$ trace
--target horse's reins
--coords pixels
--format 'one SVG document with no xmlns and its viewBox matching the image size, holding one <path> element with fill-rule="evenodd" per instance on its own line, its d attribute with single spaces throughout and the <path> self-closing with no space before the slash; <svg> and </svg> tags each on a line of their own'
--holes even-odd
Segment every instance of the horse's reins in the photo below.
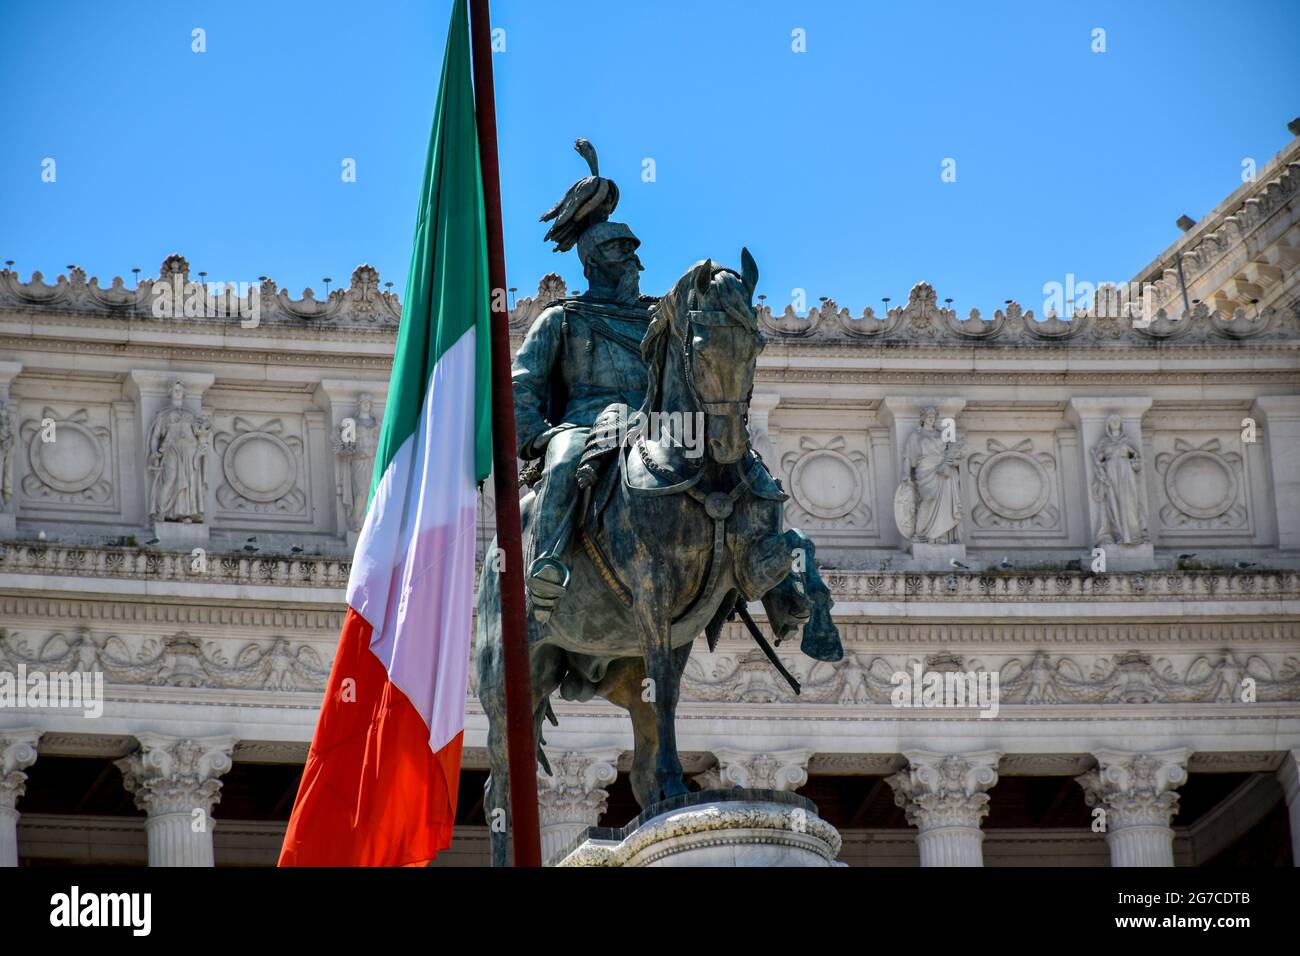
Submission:
<svg viewBox="0 0 1300 956">
<path fill-rule="evenodd" d="M 709 573 L 700 595 L 678 619 L 687 617 L 713 594 L 722 571 L 727 518 L 733 513 L 736 502 L 746 489 L 751 491 L 764 466 L 756 455 L 748 471 L 739 474 L 739 479 L 730 492 L 703 492 L 696 487 L 706 470 L 702 466 L 683 480 L 671 469 L 654 461 L 650 455 L 642 435 L 636 439 L 634 446 L 646 470 L 661 480 L 673 483 L 659 488 L 637 488 L 630 484 L 623 453 L 619 455 L 620 485 L 625 495 L 655 497 L 685 493 L 701 504 L 714 523 L 714 529 Z M 683 354 L 687 387 L 695 403 L 707 414 L 736 414 L 730 409 L 747 407 L 748 399 L 705 402 L 700 396 L 695 382 L 692 358 L 693 324 L 697 318 L 707 315 L 725 320 L 728 313 L 720 311 L 689 310 L 683 342 Z M 717 320 L 703 324 L 725 324 Z"/>
</svg>

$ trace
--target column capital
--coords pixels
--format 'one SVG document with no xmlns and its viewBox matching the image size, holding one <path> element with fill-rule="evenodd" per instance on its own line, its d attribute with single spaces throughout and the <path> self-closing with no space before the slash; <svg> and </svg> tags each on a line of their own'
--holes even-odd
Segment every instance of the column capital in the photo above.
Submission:
<svg viewBox="0 0 1300 956">
<path fill-rule="evenodd" d="M 228 735 L 199 738 L 182 738 L 146 732 L 135 735 L 141 746 L 140 750 L 115 762 L 123 774 L 125 788 L 134 795 L 136 805 L 151 817 L 173 813 L 189 814 L 195 809 L 202 809 L 209 815 L 220 798 L 221 782 L 218 778 L 232 767 L 231 755 L 237 738 Z"/>
<path fill-rule="evenodd" d="M 538 774 L 538 795 L 542 858 L 544 862 L 561 852 L 588 827 L 596 825 L 607 808 L 609 792 L 603 788 L 617 779 L 617 761 L 622 750 L 616 746 L 602 749 L 583 751 L 547 751 L 547 758 L 552 770 L 552 775 Z"/>
<path fill-rule="evenodd" d="M 780 791 L 793 791 L 804 785 L 808 780 L 807 765 L 813 753 L 812 749 L 798 749 L 764 752 L 751 752 L 728 748 L 713 748 L 713 752 L 718 759 L 720 780 L 723 787 L 739 787 L 743 789 L 766 789 Z"/>
<path fill-rule="evenodd" d="M 998 780 L 997 765 L 1003 753 L 994 750 L 970 753 L 954 754 L 918 750 L 903 752 L 910 766 L 885 780 L 895 790 L 895 803 L 904 809 L 909 824 L 916 826 L 923 832 L 942 827 L 978 828 L 983 817 L 988 814 L 988 791 Z"/>
<path fill-rule="evenodd" d="M 24 794 L 27 777 L 25 770 L 35 762 L 38 756 L 37 745 L 43 731 L 35 727 L 10 730 L 0 730 L 0 808 L 13 810 L 19 798 Z"/>
<path fill-rule="evenodd" d="M 1187 780 L 1187 763 L 1193 751 L 1188 747 L 1143 753 L 1108 750 L 1093 751 L 1099 766 L 1074 779 L 1083 787 L 1086 802 L 1091 807 L 1101 807 L 1108 812 L 1107 832 L 1132 827 L 1168 827 L 1178 807 L 1178 795 L 1174 790 Z"/>
<path fill-rule="evenodd" d="M 547 754 L 553 775 L 538 774 L 539 805 L 548 824 L 584 821 L 584 826 L 594 825 L 607 807 L 608 792 L 603 787 L 616 781 L 619 749 L 610 748 L 596 751 L 565 751 Z"/>
</svg>

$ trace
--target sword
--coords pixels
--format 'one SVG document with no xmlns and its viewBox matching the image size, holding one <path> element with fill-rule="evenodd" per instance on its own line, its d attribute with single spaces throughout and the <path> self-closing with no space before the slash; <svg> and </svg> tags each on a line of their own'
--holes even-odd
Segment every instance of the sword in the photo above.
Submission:
<svg viewBox="0 0 1300 956">
<path fill-rule="evenodd" d="M 796 678 L 790 674 L 781 662 L 773 648 L 764 637 L 746 608 L 742 597 L 737 597 L 734 610 L 739 614 L 753 638 L 769 661 L 789 684 L 796 695 L 800 695 L 801 691 L 800 685 Z"/>
</svg>

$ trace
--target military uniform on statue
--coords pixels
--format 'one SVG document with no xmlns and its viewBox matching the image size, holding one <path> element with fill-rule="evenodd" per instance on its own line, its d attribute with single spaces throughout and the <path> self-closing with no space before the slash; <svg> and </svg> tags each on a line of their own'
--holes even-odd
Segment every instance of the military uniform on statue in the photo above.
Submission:
<svg viewBox="0 0 1300 956">
<path fill-rule="evenodd" d="M 588 160 L 592 175 L 574 184 L 561 201 L 541 219 L 554 222 L 545 238 L 556 243 L 556 252 L 576 248 L 590 287 L 586 294 L 554 302 L 537 317 L 512 366 L 519 456 L 540 465 L 524 472 L 538 498 L 534 522 L 525 539 L 526 582 L 532 596 L 535 615 L 544 620 L 564 591 L 568 576 L 566 554 L 578 500 L 577 472 L 591 429 L 601 412 L 615 403 L 637 409 L 644 399 L 647 377 L 640 346 L 655 298 L 639 294 L 639 274 L 643 267 L 635 252 L 641 243 L 626 224 L 607 221 L 618 202 L 618 186 L 599 175 L 595 150 L 586 140 L 578 140 L 575 149 Z"/>
</svg>

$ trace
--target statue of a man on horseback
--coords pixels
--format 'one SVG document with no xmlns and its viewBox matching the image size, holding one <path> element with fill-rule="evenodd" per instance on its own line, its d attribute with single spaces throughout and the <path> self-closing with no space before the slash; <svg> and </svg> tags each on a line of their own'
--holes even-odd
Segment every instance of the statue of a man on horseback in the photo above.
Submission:
<svg viewBox="0 0 1300 956">
<path fill-rule="evenodd" d="M 556 220 L 546 238 L 557 240 L 556 251 L 566 251 L 576 245 L 590 289 L 585 294 L 552 303 L 537 317 L 517 355 L 512 369 L 519 457 L 542 466 L 526 471 L 526 480 L 535 478 L 536 510 L 525 553 L 526 577 L 534 617 L 543 622 L 564 593 L 569 574 L 566 557 L 572 534 L 578 469 L 590 432 L 601 412 L 616 403 L 638 409 L 646 390 L 646 366 L 639 349 L 654 298 L 640 294 L 639 277 L 642 266 L 636 252 L 640 242 L 626 224 L 607 221 L 617 201 L 617 186 L 598 176 L 595 150 L 583 139 L 576 147 L 591 165 L 593 176 L 578 182 L 543 220 Z"/>
<path fill-rule="evenodd" d="M 685 791 L 675 734 L 675 714 L 681 675 L 695 639 L 703 633 L 712 651 L 726 622 L 739 615 L 755 641 L 798 694 L 798 685 L 748 614 L 747 603 L 761 601 L 777 642 L 803 627 L 802 652 L 819 660 L 836 661 L 844 654 L 830 612 L 831 598 L 816 569 L 813 542 L 800 531 L 783 527 L 784 493 L 750 445 L 746 423 L 758 356 L 764 346 L 752 303 L 759 270 L 746 249 L 738 272 L 704 260 L 691 267 L 661 300 L 640 295 L 638 242 L 626 225 L 610 222 L 618 187 L 599 176 L 593 148 L 581 139 L 576 148 L 589 162 L 593 175 L 575 184 L 543 221 L 555 221 L 547 235 L 561 252 L 576 245 L 591 287 L 586 294 L 553 303 L 537 318 L 518 354 L 513 371 L 520 457 L 543 465 L 524 472 L 533 490 L 522 499 L 534 728 L 540 763 L 550 771 L 541 744 L 542 722 L 556 718 L 548 700 L 556 689 L 566 701 L 603 697 L 630 712 L 633 728 L 632 790 L 643 808 Z M 488 718 L 491 773 L 485 803 L 490 812 L 508 812 L 499 578 L 487 562 L 479 585 L 476 650 L 480 699 Z M 493 863 L 505 864 L 505 839 L 493 828 Z"/>
</svg>

